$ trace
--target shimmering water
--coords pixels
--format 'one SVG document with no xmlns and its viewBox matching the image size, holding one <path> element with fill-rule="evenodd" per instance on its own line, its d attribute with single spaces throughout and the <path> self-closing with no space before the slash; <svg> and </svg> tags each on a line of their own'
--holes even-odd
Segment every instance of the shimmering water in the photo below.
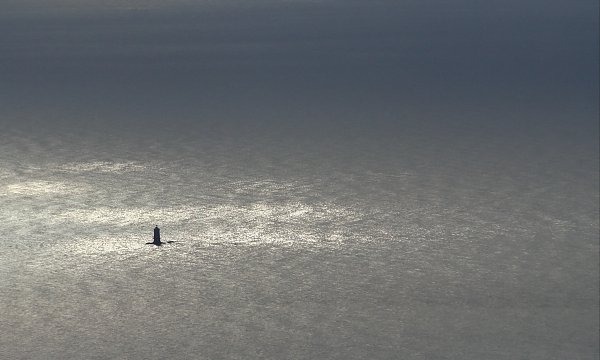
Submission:
<svg viewBox="0 0 600 360">
<path fill-rule="evenodd" d="M 303 132 L 270 125 L 228 125 L 215 122 L 180 130 L 43 125 L 9 126 L 0 135 L 0 359 L 190 359 L 598 359 L 598 162 L 595 144 L 581 144 L 576 137 L 557 130 L 484 128 L 474 132 L 415 123 L 366 133 L 349 125 L 344 129 L 312 124 Z M 148 245 L 155 223 L 161 227 L 163 239 L 176 242 L 160 247 Z"/>
</svg>

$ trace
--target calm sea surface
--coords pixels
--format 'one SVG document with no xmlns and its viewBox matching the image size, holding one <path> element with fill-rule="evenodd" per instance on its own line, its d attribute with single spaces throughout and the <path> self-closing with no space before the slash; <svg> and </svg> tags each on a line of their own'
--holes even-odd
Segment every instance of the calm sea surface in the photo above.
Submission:
<svg viewBox="0 0 600 360">
<path fill-rule="evenodd" d="M 281 126 L 208 123 L 202 125 L 153 128 L 50 125 L 41 124 L 4 128 L 0 141 L 0 359 L 543 359 L 598 359 L 598 149 L 562 132 L 492 128 L 438 128 L 430 124 L 365 132 L 353 126 L 309 125 L 302 131 Z M 157 223 L 165 240 L 175 242 L 159 247 L 147 244 Z"/>
</svg>

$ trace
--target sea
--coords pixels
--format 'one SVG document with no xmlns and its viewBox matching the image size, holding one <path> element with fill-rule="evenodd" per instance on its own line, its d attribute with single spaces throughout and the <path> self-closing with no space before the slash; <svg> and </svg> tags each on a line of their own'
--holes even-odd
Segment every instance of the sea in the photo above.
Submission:
<svg viewBox="0 0 600 360">
<path fill-rule="evenodd" d="M 526 121 L 527 113 L 511 118 L 506 112 L 493 119 L 436 116 L 385 121 L 299 121 L 209 118 L 151 122 L 92 119 L 65 120 L 17 116 L 2 126 L 0 140 L 0 359 L 488 359 L 599 359 L 599 196 L 597 127 L 584 128 L 564 122 Z M 163 246 L 151 245 L 153 227 L 160 227 Z"/>
</svg>

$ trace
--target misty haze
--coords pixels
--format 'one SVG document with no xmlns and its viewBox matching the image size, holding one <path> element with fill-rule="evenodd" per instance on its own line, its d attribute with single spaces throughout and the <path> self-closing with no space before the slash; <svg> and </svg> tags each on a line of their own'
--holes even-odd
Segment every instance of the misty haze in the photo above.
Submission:
<svg viewBox="0 0 600 360">
<path fill-rule="evenodd" d="M 7 0 L 0 6 L 0 359 L 599 359 L 599 294 L 598 4 L 585 1 L 363 1 L 130 1 Z"/>
</svg>

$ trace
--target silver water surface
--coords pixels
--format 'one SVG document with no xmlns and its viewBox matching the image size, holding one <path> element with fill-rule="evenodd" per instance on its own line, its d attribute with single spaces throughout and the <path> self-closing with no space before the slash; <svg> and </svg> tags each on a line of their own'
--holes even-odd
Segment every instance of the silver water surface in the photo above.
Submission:
<svg viewBox="0 0 600 360">
<path fill-rule="evenodd" d="M 3 358 L 140 358 L 273 359 L 294 358 L 533 359 L 598 358 L 598 190 L 597 155 L 576 144 L 556 143 L 556 135 L 523 133 L 509 141 L 490 130 L 488 136 L 463 134 L 455 142 L 426 127 L 386 135 L 316 132 L 307 136 L 287 136 L 286 131 L 211 129 L 171 132 L 166 129 L 102 133 L 99 129 L 59 128 L 30 130 L 26 125 L 0 134 L 0 230 L 3 249 L 0 255 L 0 346 Z M 154 224 L 161 226 L 164 239 L 175 242 L 159 247 L 148 245 Z"/>
</svg>

